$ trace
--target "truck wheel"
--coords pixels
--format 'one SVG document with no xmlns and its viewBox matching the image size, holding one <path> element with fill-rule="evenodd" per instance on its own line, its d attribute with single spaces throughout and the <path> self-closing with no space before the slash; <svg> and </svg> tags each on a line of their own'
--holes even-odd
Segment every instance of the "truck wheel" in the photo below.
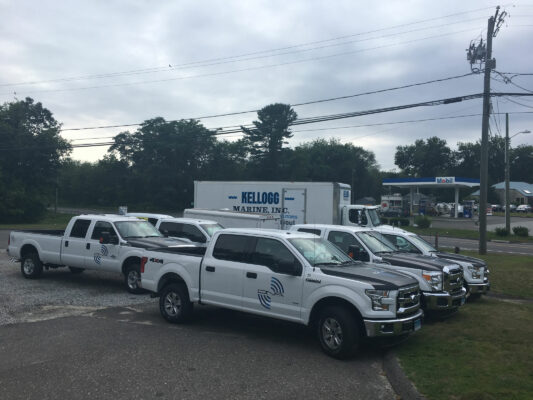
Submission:
<svg viewBox="0 0 533 400">
<path fill-rule="evenodd" d="M 37 253 L 32 252 L 26 254 L 21 261 L 21 271 L 24 277 L 30 279 L 35 279 L 39 277 L 42 273 L 43 269 L 42 262 L 41 262 Z"/>
<path fill-rule="evenodd" d="M 159 302 L 161 315 L 169 322 L 174 323 L 181 323 L 190 318 L 193 309 L 193 305 L 190 301 L 188 291 L 184 284 L 176 283 L 171 283 L 162 289 Z"/>
<path fill-rule="evenodd" d="M 138 263 L 134 263 L 127 266 L 125 270 L 124 276 L 125 282 L 127 289 L 130 293 L 137 294 L 143 293 L 143 290 L 140 285 L 141 278 L 140 273 L 140 266 Z"/>
<path fill-rule="evenodd" d="M 83 272 L 84 270 L 84 268 L 73 267 L 69 267 L 70 270 L 72 274 L 79 274 Z"/>
<path fill-rule="evenodd" d="M 360 339 L 360 335 L 355 315 L 345 308 L 339 307 L 327 307 L 321 312 L 318 324 L 318 337 L 323 351 L 330 356 L 339 359 L 345 359 L 354 355 L 358 347 Z"/>
</svg>

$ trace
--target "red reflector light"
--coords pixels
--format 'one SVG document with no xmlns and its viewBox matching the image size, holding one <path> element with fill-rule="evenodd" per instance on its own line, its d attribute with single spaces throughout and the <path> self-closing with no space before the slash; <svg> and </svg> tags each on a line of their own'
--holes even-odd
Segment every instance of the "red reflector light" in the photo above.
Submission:
<svg viewBox="0 0 533 400">
<path fill-rule="evenodd" d="M 142 273 L 144 273 L 145 269 L 145 264 L 146 264 L 148 260 L 147 257 L 143 257 L 141 258 L 140 271 Z"/>
</svg>

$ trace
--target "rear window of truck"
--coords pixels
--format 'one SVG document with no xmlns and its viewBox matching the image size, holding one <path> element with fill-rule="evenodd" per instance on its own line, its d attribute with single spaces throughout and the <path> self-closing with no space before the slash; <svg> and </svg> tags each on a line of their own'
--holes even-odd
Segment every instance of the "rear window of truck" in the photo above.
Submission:
<svg viewBox="0 0 533 400">
<path fill-rule="evenodd" d="M 91 223 L 91 220 L 79 219 L 77 219 L 74 224 L 70 233 L 70 237 L 83 238 L 85 238 L 88 229 Z"/>
<path fill-rule="evenodd" d="M 242 235 L 225 234 L 219 236 L 215 244 L 213 251 L 213 257 L 217 259 L 240 262 L 247 262 L 249 259 L 250 251 L 256 238 Z"/>
</svg>

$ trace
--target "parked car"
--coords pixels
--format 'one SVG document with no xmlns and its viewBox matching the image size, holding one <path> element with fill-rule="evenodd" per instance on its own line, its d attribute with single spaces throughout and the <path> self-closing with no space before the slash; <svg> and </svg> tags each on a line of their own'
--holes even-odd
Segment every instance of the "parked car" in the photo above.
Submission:
<svg viewBox="0 0 533 400">
<path fill-rule="evenodd" d="M 206 247 L 195 247 L 202 254 L 194 254 L 178 249 L 153 249 L 144 251 L 141 264 L 141 286 L 160 298 L 159 306 L 162 317 L 172 323 L 186 322 L 193 310 L 193 303 L 206 304 L 289 321 L 310 326 L 314 329 L 325 353 L 336 358 L 346 358 L 353 354 L 363 338 L 405 336 L 421 328 L 423 312 L 420 308 L 419 286 L 415 278 L 388 270 L 376 265 L 352 260 L 333 244 L 314 235 L 292 231 L 230 228 L 216 232 Z"/>
<path fill-rule="evenodd" d="M 303 224 L 292 226 L 291 231 L 305 232 L 312 233 L 333 243 L 355 260 L 377 263 L 382 268 L 411 276 L 417 280 L 421 291 L 421 305 L 424 310 L 430 312 L 447 312 L 454 311 L 465 303 L 466 290 L 463 286 L 464 277 L 461 267 L 455 262 L 426 255 L 418 254 L 411 254 L 401 251 L 392 243 L 378 232 L 370 228 L 349 226 L 312 224 Z"/>
<path fill-rule="evenodd" d="M 461 266 L 463 270 L 464 286 L 467 291 L 467 296 L 475 295 L 474 297 L 487 293 L 490 289 L 490 284 L 489 277 L 490 273 L 487 265 L 484 260 L 459 254 L 439 251 L 421 237 L 414 233 L 403 230 L 394 230 L 380 229 L 379 227 L 374 229 L 379 232 L 401 250 L 413 254 L 422 254 L 448 260 Z"/>
<path fill-rule="evenodd" d="M 523 205 L 519 205 L 516 209 L 517 213 L 518 212 L 528 213 L 531 212 L 532 208 L 530 205 L 526 204 L 521 204 Z"/>
<path fill-rule="evenodd" d="M 182 246 L 191 246 L 190 242 L 176 239 L 165 238 L 154 226 L 147 221 L 131 217 L 115 215 L 98 215 L 84 214 L 71 219 L 65 231 L 58 230 L 10 231 L 8 247 L 8 254 L 13 258 L 21 261 L 21 271 L 24 278 L 35 279 L 39 277 L 45 269 L 56 268 L 68 266 L 72 273 L 81 273 L 85 269 L 122 273 L 127 290 L 134 294 L 143 292 L 139 287 L 141 256 L 143 248 Z"/>
</svg>

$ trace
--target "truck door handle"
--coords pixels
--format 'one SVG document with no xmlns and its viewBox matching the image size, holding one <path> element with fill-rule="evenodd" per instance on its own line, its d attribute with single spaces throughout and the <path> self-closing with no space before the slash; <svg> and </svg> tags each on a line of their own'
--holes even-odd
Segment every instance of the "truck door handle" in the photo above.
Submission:
<svg viewBox="0 0 533 400">
<path fill-rule="evenodd" d="M 86 249 L 89 250 L 90 248 L 90 243 L 87 243 L 86 245 Z"/>
<path fill-rule="evenodd" d="M 66 242 L 65 240 L 65 247 L 68 247 L 69 243 L 68 239 Z"/>
<path fill-rule="evenodd" d="M 248 278 L 256 279 L 257 277 L 257 273 L 251 272 L 247 272 L 246 275 L 247 279 Z"/>
<path fill-rule="evenodd" d="M 209 272 L 213 272 L 215 271 L 215 267 L 210 266 L 206 266 L 205 270 Z"/>
</svg>

